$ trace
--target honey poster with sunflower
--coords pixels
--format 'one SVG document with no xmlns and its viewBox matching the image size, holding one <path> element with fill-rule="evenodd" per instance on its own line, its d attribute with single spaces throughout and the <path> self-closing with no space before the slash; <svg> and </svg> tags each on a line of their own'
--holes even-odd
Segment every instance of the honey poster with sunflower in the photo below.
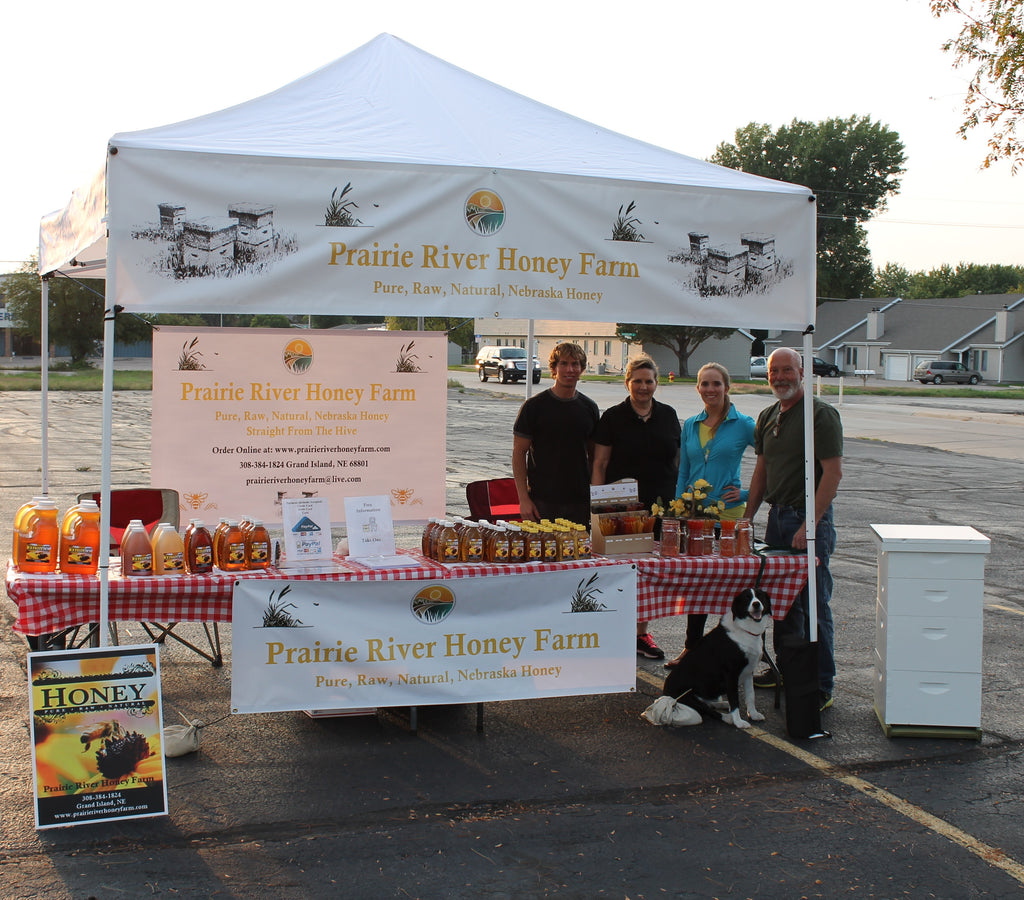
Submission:
<svg viewBox="0 0 1024 900">
<path fill-rule="evenodd" d="M 162 744 L 162 719 L 159 663 L 155 644 L 28 653 L 32 734 L 36 828 L 40 829 L 167 814 L 166 774 Z"/>
</svg>

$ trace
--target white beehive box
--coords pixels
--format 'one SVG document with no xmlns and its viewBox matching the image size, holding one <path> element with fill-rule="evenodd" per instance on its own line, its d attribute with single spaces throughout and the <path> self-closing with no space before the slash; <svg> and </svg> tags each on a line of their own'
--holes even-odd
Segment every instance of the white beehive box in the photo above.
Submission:
<svg viewBox="0 0 1024 900">
<path fill-rule="evenodd" d="M 870 525 L 878 546 L 878 583 L 876 609 L 875 674 L 874 696 L 876 713 L 887 735 L 940 735 L 980 738 L 983 582 L 985 558 L 990 549 L 990 540 L 970 526 Z"/>
</svg>

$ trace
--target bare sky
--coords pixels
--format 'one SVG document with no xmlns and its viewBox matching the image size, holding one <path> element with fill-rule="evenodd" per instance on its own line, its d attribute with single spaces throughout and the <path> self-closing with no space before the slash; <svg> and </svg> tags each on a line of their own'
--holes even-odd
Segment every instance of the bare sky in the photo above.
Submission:
<svg viewBox="0 0 1024 900">
<path fill-rule="evenodd" d="M 1024 264 L 1024 174 L 1012 177 L 1007 163 L 982 171 L 983 134 L 964 142 L 957 134 L 967 73 L 954 70 L 940 43 L 954 33 L 954 21 L 932 19 L 926 0 L 657 0 L 608 5 L 572 0 L 521 0 L 506 4 L 437 0 L 380 0 L 363 5 L 352 2 L 180 0 L 172 4 L 54 0 L 46 4 L 22 2 L 5 11 L 0 76 L 3 92 L 0 271 L 11 270 L 37 250 L 39 218 L 65 205 L 70 194 L 102 165 L 109 136 L 206 114 L 274 90 L 387 32 L 491 81 L 589 121 L 690 156 L 705 158 L 752 120 L 776 127 L 791 121 L 867 115 L 900 133 L 909 158 L 901 192 L 868 228 L 873 264 L 896 262 L 914 271 L 959 262 Z"/>
</svg>

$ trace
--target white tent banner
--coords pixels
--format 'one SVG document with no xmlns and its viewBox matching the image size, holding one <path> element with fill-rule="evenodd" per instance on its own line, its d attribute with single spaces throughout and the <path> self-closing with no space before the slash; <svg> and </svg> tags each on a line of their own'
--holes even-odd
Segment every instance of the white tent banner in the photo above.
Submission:
<svg viewBox="0 0 1024 900">
<path fill-rule="evenodd" d="M 390 500 L 393 521 L 421 521 L 444 512 L 447 379 L 447 338 L 442 332 L 352 332 L 327 330 L 162 327 L 153 334 L 152 483 L 178 490 L 185 515 L 207 518 L 249 515 L 274 523 L 282 522 L 282 499 L 316 497 L 329 499 L 333 515 L 342 516 L 346 496 L 386 495 Z"/>
<path fill-rule="evenodd" d="M 234 585 L 232 621 L 232 711 L 236 713 L 422 705 L 635 691 L 636 569 L 630 564 L 595 569 L 458 579 L 344 583 L 238 579 Z"/>
<path fill-rule="evenodd" d="M 577 321 L 709 322 L 734 327 L 805 326 L 808 247 L 813 245 L 813 209 L 805 195 L 748 192 L 488 169 L 248 158 L 244 166 L 231 156 L 123 148 L 111 161 L 111 236 L 117 243 L 117 302 L 129 310 L 173 312 L 257 309 L 320 314 L 378 307 L 396 315 L 550 318 Z"/>
</svg>

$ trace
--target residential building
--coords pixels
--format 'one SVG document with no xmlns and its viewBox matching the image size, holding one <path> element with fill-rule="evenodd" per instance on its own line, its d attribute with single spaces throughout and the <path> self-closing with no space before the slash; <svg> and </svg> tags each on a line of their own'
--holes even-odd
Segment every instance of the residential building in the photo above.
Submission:
<svg viewBox="0 0 1024 900">
<path fill-rule="evenodd" d="M 894 381 L 911 381 L 917 363 L 938 359 L 953 360 L 980 371 L 987 382 L 1024 382 L 1024 293 L 909 300 L 898 298 L 828 301 L 818 306 L 814 337 L 815 353 L 851 376 L 859 371 L 873 371 L 878 377 Z M 802 347 L 802 335 L 798 332 L 771 332 L 765 343 L 768 352 L 778 346 Z"/>
</svg>

